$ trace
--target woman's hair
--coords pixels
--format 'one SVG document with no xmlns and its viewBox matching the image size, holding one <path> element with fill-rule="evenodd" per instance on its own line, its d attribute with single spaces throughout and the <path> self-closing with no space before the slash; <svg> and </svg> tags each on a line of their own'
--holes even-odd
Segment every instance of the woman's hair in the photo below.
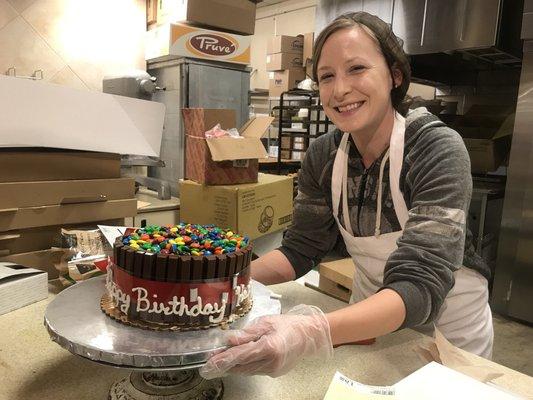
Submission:
<svg viewBox="0 0 533 400">
<path fill-rule="evenodd" d="M 403 50 L 403 41 L 395 35 L 389 25 L 378 17 L 365 12 L 353 12 L 346 13 L 338 17 L 322 30 L 316 40 L 313 52 L 313 60 L 312 73 L 314 81 L 318 83 L 317 68 L 323 46 L 327 39 L 335 32 L 344 29 L 356 27 L 360 27 L 379 43 L 380 50 L 384 57 L 391 73 L 394 86 L 394 77 L 392 73 L 392 68 L 395 67 L 402 73 L 402 83 L 391 90 L 391 101 L 394 108 L 400 113 L 405 114 L 407 108 L 402 104 L 410 84 L 411 71 L 409 61 L 407 56 Z"/>
</svg>

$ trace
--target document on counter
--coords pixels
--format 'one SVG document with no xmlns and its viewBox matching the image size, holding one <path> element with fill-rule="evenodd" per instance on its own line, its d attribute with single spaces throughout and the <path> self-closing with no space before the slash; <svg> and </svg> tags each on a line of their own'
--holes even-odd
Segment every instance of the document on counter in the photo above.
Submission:
<svg viewBox="0 0 533 400">
<path fill-rule="evenodd" d="M 348 378 L 339 372 L 336 373 L 332 381 L 324 398 L 324 400 L 391 400 L 396 399 L 394 388 L 387 386 L 373 386 L 365 385 Z"/>
<path fill-rule="evenodd" d="M 461 399 L 508 400 L 516 400 L 521 398 L 499 388 L 479 381 L 435 362 L 431 362 L 392 386 L 371 386 L 365 385 L 348 378 L 337 371 L 323 400 L 421 400 L 425 399 L 438 400 Z"/>
</svg>

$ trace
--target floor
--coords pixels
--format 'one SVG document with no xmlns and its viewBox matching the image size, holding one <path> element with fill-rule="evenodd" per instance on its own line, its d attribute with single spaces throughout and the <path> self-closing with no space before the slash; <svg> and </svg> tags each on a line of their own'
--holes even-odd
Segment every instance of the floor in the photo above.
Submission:
<svg viewBox="0 0 533 400">
<path fill-rule="evenodd" d="M 493 361 L 510 368 L 533 377 L 533 325 L 529 325 L 514 321 L 500 315 L 493 314 L 494 334 Z M 310 283 L 315 286 L 318 286 L 318 279 L 319 275 L 317 271 L 310 271 L 310 273 L 296 281 L 302 284 L 306 282 Z"/>
</svg>

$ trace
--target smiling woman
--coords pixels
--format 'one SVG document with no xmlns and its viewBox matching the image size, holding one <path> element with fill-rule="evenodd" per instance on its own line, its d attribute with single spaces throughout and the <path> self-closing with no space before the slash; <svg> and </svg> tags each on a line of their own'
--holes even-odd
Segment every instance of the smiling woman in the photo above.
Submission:
<svg viewBox="0 0 533 400">
<path fill-rule="evenodd" d="M 430 334 L 436 327 L 453 345 L 485 357 L 491 357 L 493 336 L 491 311 L 488 305 L 488 267 L 473 251 L 465 216 L 471 199 L 472 183 L 469 158 L 461 137 L 423 107 L 407 111 L 403 102 L 410 80 L 410 68 L 401 43 L 388 25 L 377 17 L 363 12 L 341 15 L 322 31 L 317 39 L 313 57 L 314 74 L 325 113 L 337 127 L 336 131 L 320 136 L 310 145 L 300 171 L 292 224 L 285 234 L 281 247 L 252 262 L 251 277 L 265 284 L 279 283 L 302 276 L 315 266 L 333 248 L 340 236 L 355 265 L 352 293 L 349 306 L 328 314 L 306 307 L 300 307 L 285 315 L 260 319 L 235 335 L 232 348 L 213 357 L 200 372 L 209 378 L 226 373 L 265 374 L 276 376 L 286 372 L 302 358 L 312 355 L 326 357 L 331 356 L 332 346 L 381 336 L 402 328 L 411 328 Z"/>
</svg>

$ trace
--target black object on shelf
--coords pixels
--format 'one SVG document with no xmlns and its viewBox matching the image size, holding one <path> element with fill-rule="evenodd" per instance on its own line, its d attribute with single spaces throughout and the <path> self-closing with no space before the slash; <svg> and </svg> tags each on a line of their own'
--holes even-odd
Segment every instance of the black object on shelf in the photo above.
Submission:
<svg viewBox="0 0 533 400">
<path fill-rule="evenodd" d="M 331 125 L 330 121 L 324 113 L 319 97 L 318 91 L 313 91 L 297 89 L 284 92 L 280 95 L 279 106 L 273 108 L 279 110 L 278 121 L 278 147 L 277 164 L 276 169 L 278 174 L 282 174 L 282 170 L 286 169 L 287 160 L 281 156 L 288 155 L 289 163 L 295 163 L 299 165 L 301 160 L 311 141 L 323 134 L 327 133 Z M 301 109 L 307 109 L 307 117 L 297 118 L 297 123 L 301 124 L 297 129 L 291 126 L 295 122 L 291 114 Z M 292 160 L 293 154 L 301 154 L 298 160 Z"/>
</svg>

